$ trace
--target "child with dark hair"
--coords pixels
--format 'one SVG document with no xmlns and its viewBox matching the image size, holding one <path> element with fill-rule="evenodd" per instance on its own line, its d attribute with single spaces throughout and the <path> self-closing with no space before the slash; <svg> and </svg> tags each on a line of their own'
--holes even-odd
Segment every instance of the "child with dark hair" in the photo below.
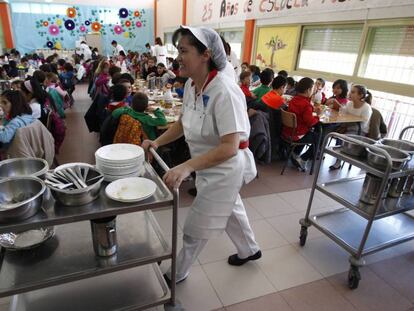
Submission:
<svg viewBox="0 0 414 311">
<path fill-rule="evenodd" d="M 296 95 L 296 91 L 295 88 L 296 82 L 293 77 L 289 77 L 285 80 L 287 80 L 287 83 L 285 93 L 287 95 L 294 96 Z"/>
<path fill-rule="evenodd" d="M 34 122 L 36 119 L 32 115 L 32 111 L 29 105 L 26 100 L 25 96 L 19 91 L 11 90 L 7 90 L 1 95 L 0 100 L 0 106 L 6 116 L 4 126 L 0 131 L 0 143 L 10 143 L 13 139 L 16 133 L 17 129 L 27 126 Z"/>
<path fill-rule="evenodd" d="M 345 106 L 348 102 L 348 82 L 342 79 L 339 79 L 334 82 L 332 87 L 333 95 L 331 98 L 327 99 L 325 104 L 333 109 L 338 110 L 342 107 L 346 107 Z"/>
<path fill-rule="evenodd" d="M 175 92 L 176 92 L 179 98 L 183 98 L 184 92 L 184 88 L 185 84 L 188 79 L 188 78 L 181 77 L 177 77 L 173 86 L 175 88 Z"/>
<path fill-rule="evenodd" d="M 262 97 L 262 102 L 266 104 L 269 107 L 273 109 L 279 109 L 283 106 L 285 101 L 282 96 L 284 93 L 285 88 L 287 81 L 286 83 L 286 78 L 280 75 L 279 75 L 273 79 L 272 86 L 272 90 L 266 94 Z"/>
<path fill-rule="evenodd" d="M 74 70 L 73 66 L 69 63 L 65 63 L 63 67 L 63 72 L 59 74 L 59 77 L 61 81 L 63 88 L 71 95 L 74 91 L 75 87 L 74 83 L 75 77 Z"/>
<path fill-rule="evenodd" d="M 64 66 L 66 63 L 65 59 L 58 59 L 57 63 L 57 67 L 58 73 L 62 73 L 64 70 Z"/>
<path fill-rule="evenodd" d="M 148 98 L 146 94 L 139 92 L 133 96 L 132 104 L 131 107 L 124 107 L 116 110 L 111 114 L 115 118 L 120 118 L 122 115 L 127 114 L 133 118 L 133 119 L 138 120 L 141 124 L 145 133 L 149 139 L 156 139 L 157 135 L 157 127 L 168 125 L 164 114 L 161 109 L 158 108 L 153 111 L 155 118 L 144 112 L 148 109 Z"/>
<path fill-rule="evenodd" d="M 156 72 L 154 72 L 150 73 L 147 77 L 147 81 L 148 80 L 153 77 L 161 78 L 161 88 L 163 87 L 171 81 L 169 80 L 172 80 L 176 78 L 176 76 L 172 71 L 167 69 L 165 65 L 163 63 L 159 63 L 157 66 Z"/>
<path fill-rule="evenodd" d="M 324 79 L 322 78 L 317 78 L 315 83 L 314 86 L 313 94 L 311 100 L 313 103 L 317 105 L 322 104 L 322 105 L 325 104 L 326 100 L 326 96 L 324 92 L 323 91 L 326 83 Z"/>
<path fill-rule="evenodd" d="M 116 83 L 123 85 L 127 90 L 127 94 L 125 100 L 126 103 L 130 106 L 132 103 L 132 97 L 133 99 L 132 90 L 132 85 L 130 81 L 126 79 L 121 79 Z"/>
<path fill-rule="evenodd" d="M 283 70 L 279 71 L 277 75 L 280 76 L 281 76 L 285 78 L 289 77 L 288 76 L 288 72 L 286 70 Z"/>
<path fill-rule="evenodd" d="M 10 60 L 9 63 L 9 72 L 8 70 L 7 74 L 10 78 L 14 78 L 18 76 L 18 70 L 16 61 L 12 60 Z"/>
<path fill-rule="evenodd" d="M 272 89 L 269 85 L 272 83 L 274 73 L 270 70 L 266 69 L 260 73 L 260 79 L 261 85 L 254 89 L 252 92 L 259 100 Z"/>
<path fill-rule="evenodd" d="M 251 73 L 252 77 L 251 76 L 252 81 L 252 85 L 255 86 L 259 85 L 260 79 L 260 69 L 259 67 L 254 65 L 250 65 L 248 68 Z M 271 82 L 270 80 L 269 84 Z"/>
<path fill-rule="evenodd" d="M 127 104 L 125 101 L 127 94 L 127 90 L 125 86 L 121 84 L 116 84 L 118 85 L 115 85 L 110 88 L 110 92 L 112 101 L 108 104 L 107 109 L 110 113 L 117 109 L 123 107 L 127 106 Z"/>
<path fill-rule="evenodd" d="M 31 108 L 32 112 L 32 116 L 36 119 L 41 119 L 42 123 L 45 123 L 46 112 L 46 108 L 48 97 L 48 93 L 43 89 L 42 85 L 43 81 L 41 82 L 33 76 L 30 80 L 26 80 L 22 85 L 21 90 L 26 97 L 27 101 Z"/>
<path fill-rule="evenodd" d="M 19 80 L 13 80 L 15 81 L 11 82 L 11 89 L 16 91 L 20 91 L 24 82 L 25 81 Z"/>
</svg>

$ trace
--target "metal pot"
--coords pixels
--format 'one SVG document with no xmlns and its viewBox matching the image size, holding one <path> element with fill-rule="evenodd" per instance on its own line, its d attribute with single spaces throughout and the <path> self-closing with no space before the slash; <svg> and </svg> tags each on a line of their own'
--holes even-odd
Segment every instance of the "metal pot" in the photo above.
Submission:
<svg viewBox="0 0 414 311">
<path fill-rule="evenodd" d="M 390 146 L 398 149 L 405 152 L 409 153 L 411 156 L 414 155 L 414 143 L 404 140 L 387 139 L 383 139 L 379 142 L 383 145 Z"/>
<path fill-rule="evenodd" d="M 117 251 L 116 221 L 116 216 L 100 219 L 91 220 L 91 226 L 93 245 L 95 253 L 98 256 L 106 257 L 114 255 Z"/>
<path fill-rule="evenodd" d="M 388 196 L 394 198 L 398 198 L 402 196 L 407 179 L 406 175 L 405 177 L 397 178 L 393 178 L 390 182 L 388 190 Z"/>
<path fill-rule="evenodd" d="M 342 151 L 347 154 L 360 157 L 361 156 L 365 156 L 366 152 L 365 147 L 345 140 L 343 142 Z M 357 135 L 349 134 L 348 137 L 352 138 L 371 145 L 376 143 L 376 141 L 367 137 Z"/>
<path fill-rule="evenodd" d="M 364 203 L 368 204 L 373 205 L 376 201 L 382 194 L 380 191 L 382 180 L 382 179 L 376 176 L 369 173 L 367 173 L 365 178 L 359 200 Z"/>
<path fill-rule="evenodd" d="M 70 189 L 60 189 L 50 186 L 49 187 L 53 196 L 55 200 L 64 205 L 69 206 L 78 206 L 87 204 L 93 201 L 99 197 L 101 187 L 104 177 L 100 172 L 94 168 L 89 168 L 88 175 L 86 180 L 102 175 L 102 177 L 94 180 L 94 182 L 85 188 L 72 190 Z"/>
<path fill-rule="evenodd" d="M 46 186 L 41 179 L 34 177 L 10 177 L 0 181 L 0 221 L 4 222 L 7 221 L 17 221 L 26 219 L 36 214 L 42 206 L 43 199 L 43 195 L 46 189 Z"/>
<path fill-rule="evenodd" d="M 37 158 L 14 158 L 6 160 L 0 162 L 0 178 L 30 176 L 39 177 L 40 179 L 44 179 L 47 171 L 49 170 L 49 166 L 47 162 L 43 159 Z"/>
<path fill-rule="evenodd" d="M 384 150 L 390 155 L 392 163 L 392 169 L 399 170 L 403 168 L 406 163 L 410 160 L 410 155 L 406 152 L 400 150 L 393 147 L 382 145 L 376 145 L 376 147 Z M 366 148 L 368 154 L 367 159 L 369 164 L 378 169 L 383 170 L 387 168 L 388 162 L 386 158 L 381 154 L 369 148 Z"/>
</svg>

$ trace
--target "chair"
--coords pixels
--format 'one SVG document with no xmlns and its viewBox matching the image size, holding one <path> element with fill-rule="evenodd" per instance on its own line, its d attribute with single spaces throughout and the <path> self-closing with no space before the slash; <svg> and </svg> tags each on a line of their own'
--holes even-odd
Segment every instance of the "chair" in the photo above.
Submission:
<svg viewBox="0 0 414 311">
<path fill-rule="evenodd" d="M 48 163 L 50 167 L 54 164 L 55 152 L 54 139 L 52 135 L 44 125 L 40 121 L 36 120 L 35 122 L 25 127 L 17 129 L 15 136 L 6 151 L 7 158 L 32 157 L 45 159 Z"/>
<path fill-rule="evenodd" d="M 307 143 L 295 142 L 292 138 L 296 135 L 297 123 L 296 114 L 288 112 L 284 110 L 281 110 L 281 120 L 283 126 L 291 129 L 291 134 L 288 138 L 281 136 L 282 140 L 285 144 L 288 144 L 288 148 L 290 148 L 290 151 L 281 171 L 281 175 L 283 175 L 288 162 L 294 151 L 297 146 L 306 146 L 313 145 L 315 152 L 315 154 L 312 160 L 311 170 L 310 171 L 310 175 L 314 174 L 313 173 L 316 155 L 318 148 L 316 147 L 320 144 L 316 143 Z"/>
</svg>

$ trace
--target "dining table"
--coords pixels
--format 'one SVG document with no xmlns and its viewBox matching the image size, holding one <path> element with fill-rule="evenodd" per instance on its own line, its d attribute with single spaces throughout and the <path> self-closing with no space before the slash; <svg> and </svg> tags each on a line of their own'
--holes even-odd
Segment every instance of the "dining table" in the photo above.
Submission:
<svg viewBox="0 0 414 311">
<path fill-rule="evenodd" d="M 330 108 L 328 108 L 319 115 L 320 121 L 323 124 L 333 124 L 352 123 L 358 123 L 366 121 L 364 118 L 351 114 L 343 112 L 338 111 Z M 315 112 L 314 115 L 318 115 Z"/>
</svg>

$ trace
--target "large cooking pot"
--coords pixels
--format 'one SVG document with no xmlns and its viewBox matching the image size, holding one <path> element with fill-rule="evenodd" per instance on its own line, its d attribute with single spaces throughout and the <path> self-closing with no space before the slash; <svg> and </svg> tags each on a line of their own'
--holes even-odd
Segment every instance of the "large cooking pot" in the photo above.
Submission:
<svg viewBox="0 0 414 311">
<path fill-rule="evenodd" d="M 44 179 L 47 172 L 49 168 L 48 162 L 43 159 L 37 158 L 14 158 L 12 159 L 8 159 L 0 162 L 0 178 L 30 176 L 39 177 L 40 179 Z"/>
<path fill-rule="evenodd" d="M 376 145 L 376 147 L 383 150 L 387 152 L 391 158 L 392 164 L 392 169 L 399 170 L 403 168 L 406 163 L 410 160 L 410 155 L 406 152 L 405 152 L 393 147 L 382 145 Z M 388 162 L 386 157 L 378 152 L 370 148 L 366 148 L 368 154 L 367 159 L 369 164 L 378 169 L 383 170 L 387 168 Z"/>
<path fill-rule="evenodd" d="M 366 151 L 364 146 L 348 141 L 344 140 L 343 143 L 342 149 L 341 149 L 344 153 L 355 156 L 364 156 L 366 155 Z M 376 143 L 376 141 L 367 137 L 362 136 L 358 135 L 348 134 L 347 136 L 356 140 L 372 145 Z"/>
<path fill-rule="evenodd" d="M 405 152 L 409 153 L 411 156 L 414 155 L 414 143 L 409 141 L 403 140 L 387 139 L 383 139 L 379 141 L 383 145 L 390 146 L 398 149 Z"/>
</svg>

